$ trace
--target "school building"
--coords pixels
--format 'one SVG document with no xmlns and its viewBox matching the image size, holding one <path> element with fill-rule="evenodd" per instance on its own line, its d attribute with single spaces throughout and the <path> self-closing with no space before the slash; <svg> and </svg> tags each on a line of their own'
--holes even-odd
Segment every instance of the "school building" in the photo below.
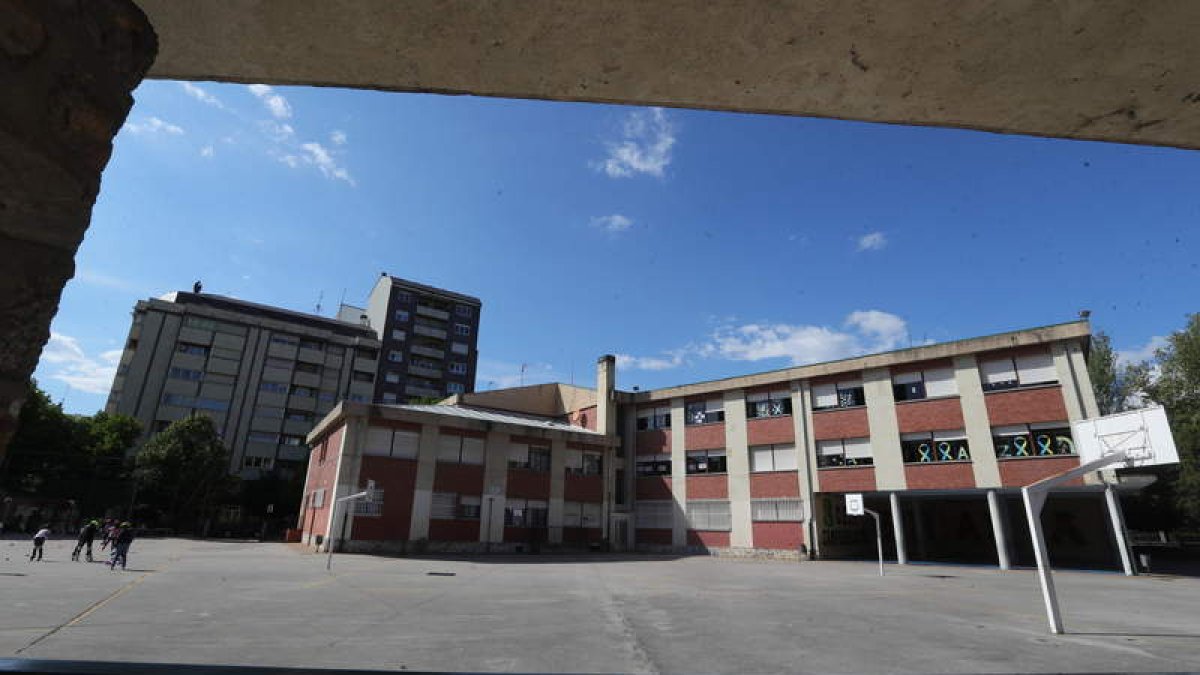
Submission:
<svg viewBox="0 0 1200 675">
<path fill-rule="evenodd" d="M 1086 367 L 1090 328 L 1085 320 L 649 391 L 617 391 L 614 357 L 599 359 L 596 390 L 553 384 L 460 395 L 431 406 L 342 403 L 315 427 L 300 525 L 306 543 L 327 546 L 330 532 L 348 550 L 432 551 L 517 551 L 602 545 L 610 549 L 787 557 L 870 557 L 875 545 L 873 520 L 845 515 L 844 494 L 858 493 L 884 518 L 886 555 L 892 559 L 982 562 L 1006 566 L 1033 563 L 1018 488 L 1079 465 L 1069 423 L 1098 414 Z M 1099 478 L 1094 474 L 1054 493 L 1043 516 L 1056 565 L 1115 566 L 1118 560 Z M 332 500 L 364 489 L 370 480 L 376 488 L 370 498 L 336 510 Z"/>
</svg>

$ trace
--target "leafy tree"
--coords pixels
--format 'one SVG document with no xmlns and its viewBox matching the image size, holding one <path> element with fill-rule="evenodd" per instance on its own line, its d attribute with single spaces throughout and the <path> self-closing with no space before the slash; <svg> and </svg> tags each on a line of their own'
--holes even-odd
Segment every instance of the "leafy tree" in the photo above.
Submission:
<svg viewBox="0 0 1200 675">
<path fill-rule="evenodd" d="M 1148 389 L 1151 398 L 1165 406 L 1171 424 L 1180 459 L 1179 474 L 1174 486 L 1175 505 L 1184 521 L 1193 526 L 1200 526 L 1200 314 L 1191 314 L 1183 330 L 1175 332 L 1168 337 L 1166 346 L 1157 351 L 1158 376 Z"/>
<path fill-rule="evenodd" d="M 230 496 L 235 480 L 228 475 L 230 455 L 219 436 L 211 418 L 199 415 L 174 422 L 147 442 L 137 454 L 135 473 L 143 500 L 159 513 L 166 523 L 177 528 L 186 528 L 211 515 L 212 509 Z"/>
<path fill-rule="evenodd" d="M 1132 364 L 1121 364 L 1107 334 L 1100 332 L 1092 337 L 1090 358 L 1087 365 L 1100 414 L 1106 415 L 1124 411 L 1136 406 L 1149 387 L 1150 381 L 1150 365 L 1144 362 Z"/>
<path fill-rule="evenodd" d="M 135 443 L 142 432 L 142 426 L 136 419 L 122 415 L 113 415 L 103 412 L 98 412 L 92 417 L 83 419 L 87 436 L 87 451 L 93 457 L 100 459 L 124 459 L 127 452 Z"/>
</svg>

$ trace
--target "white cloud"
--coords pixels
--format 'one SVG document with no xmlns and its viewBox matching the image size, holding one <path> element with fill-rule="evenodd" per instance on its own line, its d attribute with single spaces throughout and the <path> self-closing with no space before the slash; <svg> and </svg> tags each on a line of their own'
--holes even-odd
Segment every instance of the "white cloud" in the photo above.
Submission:
<svg viewBox="0 0 1200 675">
<path fill-rule="evenodd" d="M 684 353 L 681 349 L 667 356 L 649 357 L 644 357 L 621 354 L 616 355 L 616 363 L 618 370 L 623 369 L 654 371 L 666 370 L 678 367 L 684 364 Z"/>
<path fill-rule="evenodd" d="M 1140 346 L 1125 350 L 1117 350 L 1116 354 L 1118 364 L 1125 365 L 1137 363 L 1150 360 L 1155 356 L 1155 352 L 1159 349 L 1167 346 L 1169 340 L 1164 336 L 1152 336 L 1146 343 Z"/>
<path fill-rule="evenodd" d="M 908 336 L 906 321 L 895 315 L 877 310 L 853 311 L 845 320 L 845 326 L 855 329 L 861 334 L 870 339 L 875 351 L 885 351 L 898 348 L 903 345 Z"/>
<path fill-rule="evenodd" d="M 633 224 L 633 220 L 621 214 L 614 214 L 610 215 L 602 216 L 592 218 L 591 225 L 604 230 L 610 233 L 616 233 L 624 231 L 630 228 Z"/>
<path fill-rule="evenodd" d="M 330 135 L 331 142 L 336 145 L 342 145 L 346 144 L 347 140 L 347 136 L 345 132 L 340 130 L 334 130 Z"/>
<path fill-rule="evenodd" d="M 49 377 L 66 383 L 73 388 L 91 394 L 108 394 L 122 353 L 120 349 L 102 352 L 97 359 L 87 356 L 76 338 L 52 332 L 50 339 L 42 353 L 41 362 L 49 365 Z"/>
<path fill-rule="evenodd" d="M 226 109 L 222 102 L 218 98 L 204 90 L 204 89 L 190 82 L 183 81 L 179 83 L 186 94 L 204 103 L 223 110 Z"/>
<path fill-rule="evenodd" d="M 861 236 L 857 241 L 857 251 L 880 250 L 888 244 L 886 236 L 883 232 L 877 231 Z"/>
<path fill-rule="evenodd" d="M 286 119 L 292 117 L 292 112 L 291 107 L 286 98 L 280 94 L 276 93 L 271 86 L 260 84 L 253 84 L 248 86 L 249 91 L 255 96 L 261 100 L 273 116 L 279 119 Z"/>
<path fill-rule="evenodd" d="M 290 124 L 284 123 L 280 123 L 270 120 L 265 120 L 259 123 L 270 139 L 278 143 L 289 141 L 295 137 L 295 130 Z"/>
<path fill-rule="evenodd" d="M 355 182 L 345 167 L 339 165 L 326 148 L 315 142 L 302 143 L 301 147 L 304 153 L 301 158 L 305 162 L 318 168 L 326 177 L 345 181 L 353 186 Z"/>
<path fill-rule="evenodd" d="M 620 140 L 608 144 L 608 155 L 604 160 L 593 163 L 593 167 L 613 178 L 626 178 L 641 174 L 647 174 L 661 178 L 671 161 L 671 151 L 676 142 L 675 128 L 666 112 L 659 107 L 631 112 L 625 121 Z"/>
<path fill-rule="evenodd" d="M 482 391 L 553 382 L 559 382 L 564 380 L 550 364 L 538 362 L 522 364 L 483 358 L 479 360 L 476 381 L 478 390 Z"/>
<path fill-rule="evenodd" d="M 201 148 L 200 153 L 199 153 L 202 157 L 209 158 L 213 157 L 215 152 L 213 145 L 209 144 Z"/>
<path fill-rule="evenodd" d="M 181 135 L 185 133 L 184 129 L 178 126 L 165 121 L 155 116 L 151 116 L 142 122 L 128 122 L 125 126 L 131 133 L 138 134 L 153 134 L 162 133 L 170 135 Z"/>
</svg>

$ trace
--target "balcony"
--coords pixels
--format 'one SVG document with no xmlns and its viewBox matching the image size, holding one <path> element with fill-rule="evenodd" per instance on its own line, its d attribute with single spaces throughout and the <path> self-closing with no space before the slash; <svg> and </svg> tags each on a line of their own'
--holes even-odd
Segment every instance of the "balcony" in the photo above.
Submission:
<svg viewBox="0 0 1200 675">
<path fill-rule="evenodd" d="M 432 379 L 440 379 L 442 376 L 442 370 L 413 365 L 409 365 L 407 371 L 409 374 Z"/>
<path fill-rule="evenodd" d="M 448 320 L 450 315 L 448 311 L 446 311 L 418 304 L 416 308 L 416 313 L 419 315 L 428 317 L 444 321 Z"/>
<path fill-rule="evenodd" d="M 434 328 L 428 326 L 417 324 L 412 329 L 415 334 L 438 339 L 443 340 L 447 339 L 447 333 L 445 330 Z"/>
<path fill-rule="evenodd" d="M 444 396 L 443 392 L 438 390 L 410 384 L 405 386 L 404 390 L 406 395 L 428 397 L 436 397 L 440 398 Z"/>
<path fill-rule="evenodd" d="M 410 348 L 411 354 L 444 360 L 445 354 L 444 350 L 419 345 L 415 345 Z"/>
</svg>

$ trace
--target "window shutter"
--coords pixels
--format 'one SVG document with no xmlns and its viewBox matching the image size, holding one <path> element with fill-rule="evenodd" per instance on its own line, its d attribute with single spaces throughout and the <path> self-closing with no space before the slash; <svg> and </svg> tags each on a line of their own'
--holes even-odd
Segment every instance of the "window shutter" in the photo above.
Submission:
<svg viewBox="0 0 1200 675">
<path fill-rule="evenodd" d="M 564 465 L 567 470 L 582 470 L 583 464 L 583 455 L 582 451 L 574 449 L 567 449 L 564 454 Z"/>
<path fill-rule="evenodd" d="M 850 380 L 840 381 L 836 385 L 838 389 L 842 389 L 844 390 L 849 389 L 862 388 L 863 384 L 861 379 L 854 379 Z"/>
<path fill-rule="evenodd" d="M 774 500 L 754 500 L 751 502 L 752 510 L 752 521 L 769 522 L 776 520 L 776 505 Z"/>
<path fill-rule="evenodd" d="M 790 444 L 782 444 L 774 446 L 774 466 L 776 471 L 785 471 L 796 470 L 798 467 L 798 457 L 795 446 Z"/>
<path fill-rule="evenodd" d="M 582 504 L 581 517 L 581 526 L 588 528 L 601 528 L 601 504 L 593 502 L 586 502 Z"/>
<path fill-rule="evenodd" d="M 823 384 L 812 387 L 812 393 L 814 400 L 814 408 L 837 407 L 837 396 L 836 384 Z"/>
<path fill-rule="evenodd" d="M 1021 424 L 1019 425 L 1012 425 L 992 427 L 992 436 L 1006 436 L 1021 435 L 1029 432 L 1027 425 Z"/>
<path fill-rule="evenodd" d="M 1067 428 L 1069 429 L 1070 425 L 1068 421 L 1063 421 L 1059 422 L 1051 422 L 1033 423 L 1028 426 L 1033 430 L 1055 430 Z"/>
<path fill-rule="evenodd" d="M 460 458 L 461 437 L 456 435 L 440 435 L 438 441 L 438 447 L 437 460 L 445 462 L 458 463 Z"/>
<path fill-rule="evenodd" d="M 758 402 L 766 401 L 770 398 L 767 393 L 754 393 L 746 396 L 746 401 L 751 403 Z"/>
<path fill-rule="evenodd" d="M 432 496 L 432 502 L 430 519 L 455 519 L 457 510 L 457 493 L 434 492 Z"/>
<path fill-rule="evenodd" d="M 508 461 L 524 465 L 528 463 L 529 449 L 529 445 L 518 443 L 514 443 L 509 446 Z"/>
<path fill-rule="evenodd" d="M 751 471 L 756 472 L 772 471 L 775 470 L 772 450 L 771 446 L 755 446 L 750 448 L 751 458 Z"/>
<path fill-rule="evenodd" d="M 932 436 L 934 441 L 962 440 L 966 438 L 965 430 L 961 430 L 938 431 L 933 432 Z"/>
<path fill-rule="evenodd" d="M 1025 385 L 1053 382 L 1058 381 L 1057 371 L 1054 364 L 1052 356 L 1048 353 L 1019 356 L 1015 359 L 1018 377 L 1020 384 Z"/>
<path fill-rule="evenodd" d="M 1012 359 L 1008 358 L 997 359 L 984 361 L 980 362 L 980 369 L 984 384 L 995 384 L 1017 380 L 1017 374 Z"/>
<path fill-rule="evenodd" d="M 848 458 L 854 458 L 859 459 L 872 457 L 871 447 L 869 438 L 859 438 L 855 439 L 845 439 L 845 456 Z"/>
<path fill-rule="evenodd" d="M 705 404 L 707 412 L 717 412 L 723 410 L 723 399 L 719 398 L 709 399 Z"/>
<path fill-rule="evenodd" d="M 484 464 L 484 460 L 485 440 L 480 438 L 462 437 L 462 463 L 467 464 L 481 465 Z"/>
<path fill-rule="evenodd" d="M 927 397 L 952 396 L 958 393 L 954 370 L 951 368 L 938 368 L 934 369 L 926 370 L 924 375 Z"/>
<path fill-rule="evenodd" d="M 798 499 L 782 499 L 776 501 L 777 516 L 777 520 L 782 521 L 803 521 L 803 514 L 802 501 Z"/>
<path fill-rule="evenodd" d="M 893 384 L 908 384 L 921 382 L 922 378 L 921 372 L 915 372 L 902 373 L 891 376 Z"/>
<path fill-rule="evenodd" d="M 373 427 L 368 429 L 366 442 L 363 449 L 363 455 L 377 455 L 388 456 L 391 452 L 392 434 L 392 430 L 388 428 Z"/>
<path fill-rule="evenodd" d="M 404 430 L 396 430 L 393 437 L 392 452 L 393 457 L 412 459 L 418 458 L 419 450 L 420 433 L 416 432 Z"/>
<path fill-rule="evenodd" d="M 838 455 L 842 454 L 842 440 L 823 440 L 821 441 L 817 441 L 818 454 L 825 456 Z"/>
<path fill-rule="evenodd" d="M 567 501 L 563 503 L 563 514 L 562 527 L 579 527 L 581 523 L 582 509 L 582 505 L 578 502 L 573 502 Z"/>
</svg>

